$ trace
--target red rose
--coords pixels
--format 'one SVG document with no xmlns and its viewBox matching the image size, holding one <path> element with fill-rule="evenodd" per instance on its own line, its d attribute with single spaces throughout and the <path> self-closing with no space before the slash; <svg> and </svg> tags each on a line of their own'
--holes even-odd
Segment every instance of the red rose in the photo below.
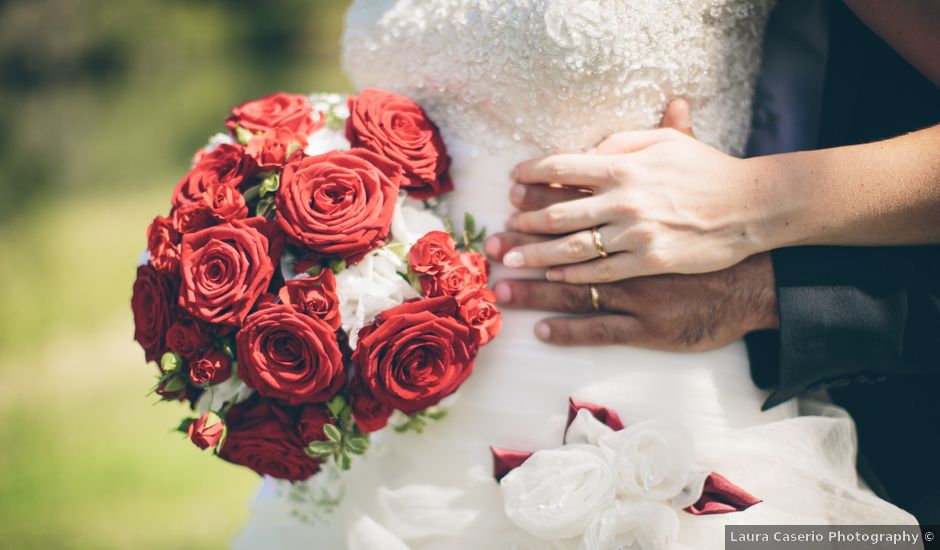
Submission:
<svg viewBox="0 0 940 550">
<path fill-rule="evenodd" d="M 322 125 L 322 119 L 314 110 L 305 96 L 285 93 L 275 93 L 256 100 L 250 101 L 233 108 L 230 115 L 226 120 L 226 125 L 234 135 L 236 127 L 239 126 L 253 133 L 262 133 L 273 129 L 282 128 L 292 132 L 306 141 L 307 136 Z"/>
<path fill-rule="evenodd" d="M 272 279 L 274 268 L 269 253 L 268 239 L 259 231 L 245 222 L 238 221 L 233 224 L 226 224 L 212 227 L 184 236 L 181 251 L 181 267 L 182 283 L 179 300 L 180 306 L 195 317 L 210 323 L 240 325 Z"/>
<path fill-rule="evenodd" d="M 318 404 L 304 406 L 301 411 L 300 418 L 298 425 L 298 432 L 305 446 L 314 441 L 321 441 L 325 439 L 323 428 L 325 424 L 333 422 L 333 418 L 327 407 Z"/>
<path fill-rule="evenodd" d="M 218 220 L 224 222 L 228 222 L 245 218 L 249 212 L 244 197 L 238 189 L 221 184 L 216 184 L 208 189 L 203 195 L 203 201 L 206 206 L 213 217 Z"/>
<path fill-rule="evenodd" d="M 281 400 L 293 405 L 326 401 L 333 397 L 345 381 L 344 364 L 334 330 L 321 319 L 300 313 L 288 305 L 271 305 L 258 310 L 249 316 L 236 338 L 239 376 L 245 384 L 264 396 Z"/>
<path fill-rule="evenodd" d="M 303 149 L 300 139 L 294 132 L 283 128 L 276 128 L 254 136 L 249 141 L 246 147 L 246 152 L 253 160 L 258 167 L 264 170 L 272 170 L 280 167 L 287 162 L 288 158 L 295 152 Z"/>
<path fill-rule="evenodd" d="M 248 177 L 254 172 L 256 168 L 250 158 L 245 155 L 244 148 L 237 144 L 223 144 L 202 155 L 187 175 L 183 177 L 177 185 L 173 193 L 172 202 L 174 209 L 185 205 L 200 202 L 204 192 L 218 184 L 236 188 Z"/>
<path fill-rule="evenodd" d="M 137 277 L 133 285 L 131 304 L 135 325 L 134 339 L 144 348 L 146 361 L 158 361 L 166 350 L 166 334 L 171 322 L 171 314 L 177 293 L 177 285 L 173 277 L 159 272 L 150 265 L 144 265 L 137 268 Z"/>
<path fill-rule="evenodd" d="M 352 416 L 361 431 L 367 433 L 378 431 L 386 426 L 389 418 L 393 412 L 392 408 L 375 399 L 360 381 L 353 384 L 349 391 L 348 399 L 352 410 Z"/>
<path fill-rule="evenodd" d="M 190 365 L 190 379 L 194 384 L 202 386 L 209 384 L 218 384 L 227 380 L 231 375 L 231 359 L 228 354 L 220 350 L 210 350 L 194 361 Z"/>
<path fill-rule="evenodd" d="M 269 400 L 254 398 L 233 407 L 226 416 L 227 434 L 219 453 L 222 458 L 232 463 L 246 466 L 259 474 L 292 481 L 303 481 L 318 471 L 321 462 L 308 456 L 304 451 L 304 444 L 297 432 L 295 420 L 289 411 Z"/>
<path fill-rule="evenodd" d="M 352 356 L 359 378 L 375 398 L 383 404 L 411 415 L 434 405 L 455 391 L 472 372 L 478 341 L 475 331 L 454 317 L 457 313 L 457 301 L 450 297 L 442 297 L 407 302 L 381 313 L 373 323 L 360 331 L 357 347 Z"/>
<path fill-rule="evenodd" d="M 491 289 L 483 288 L 464 294 L 458 297 L 460 317 L 469 325 L 475 329 L 479 336 L 481 345 L 486 344 L 501 331 L 501 313 L 495 305 L 496 297 Z"/>
<path fill-rule="evenodd" d="M 179 319 L 174 322 L 167 331 L 166 336 L 166 345 L 169 350 L 179 355 L 188 360 L 194 359 L 210 342 L 208 331 L 201 322 L 190 319 Z"/>
<path fill-rule="evenodd" d="M 285 243 L 284 235 L 280 230 L 276 221 L 263 217 L 255 216 L 253 217 L 240 220 L 234 223 L 240 227 L 248 227 L 254 229 L 263 235 L 268 240 L 269 253 L 272 263 L 275 267 L 279 267 Z"/>
<path fill-rule="evenodd" d="M 410 249 L 408 259 L 412 271 L 425 275 L 434 276 L 439 274 L 455 257 L 457 253 L 454 241 L 449 233 L 442 231 L 432 231 L 420 238 Z"/>
<path fill-rule="evenodd" d="M 158 270 L 164 272 L 175 272 L 179 265 L 179 247 L 180 237 L 170 220 L 161 216 L 157 216 L 150 225 L 147 232 L 148 248 L 151 265 Z"/>
<path fill-rule="evenodd" d="M 207 412 L 191 423 L 188 428 L 188 436 L 193 443 L 203 450 L 210 447 L 215 447 L 222 438 L 225 429 L 225 425 L 219 417 L 215 413 Z"/>
<path fill-rule="evenodd" d="M 488 276 L 488 265 L 486 259 L 479 254 L 472 252 L 460 252 L 436 277 L 422 277 L 420 282 L 425 296 L 457 296 L 466 292 L 478 290 L 487 284 Z"/>
<path fill-rule="evenodd" d="M 365 89 L 357 96 L 350 96 L 348 100 L 350 114 L 346 124 L 346 135 L 353 147 L 363 147 L 397 162 L 402 167 L 406 180 L 402 185 L 409 195 L 418 199 L 426 199 L 451 191 L 453 187 L 448 173 L 450 159 L 438 130 L 418 105 L 410 99 L 388 92 L 372 89 Z"/>
<path fill-rule="evenodd" d="M 171 216 L 174 229 L 180 234 L 194 233 L 212 226 L 216 225 L 218 222 L 208 205 L 203 201 L 187 204 L 173 209 Z"/>
<path fill-rule="evenodd" d="M 289 239 L 324 255 L 340 257 L 352 262 L 362 258 L 369 250 L 381 246 L 389 230 L 401 179 L 400 168 L 387 160 L 362 148 L 342 152 L 338 151 L 312 157 L 304 157 L 293 160 L 284 167 L 276 200 L 278 223 Z"/>
<path fill-rule="evenodd" d="M 287 281 L 279 292 L 279 297 L 282 303 L 290 305 L 299 311 L 323 319 L 334 331 L 340 329 L 341 321 L 338 306 L 338 298 L 334 273 L 331 269 L 323 269 L 319 275 Z"/>
</svg>

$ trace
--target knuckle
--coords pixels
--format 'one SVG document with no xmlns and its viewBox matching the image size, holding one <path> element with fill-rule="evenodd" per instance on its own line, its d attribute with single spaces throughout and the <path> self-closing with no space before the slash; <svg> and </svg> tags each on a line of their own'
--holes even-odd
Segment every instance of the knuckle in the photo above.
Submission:
<svg viewBox="0 0 940 550">
<path fill-rule="evenodd" d="M 588 249 L 588 244 L 582 236 L 572 236 L 565 243 L 565 252 L 568 258 L 578 260 L 587 257 Z"/>
<path fill-rule="evenodd" d="M 626 181 L 631 180 L 634 174 L 634 170 L 630 164 L 622 160 L 614 160 L 608 164 L 608 178 L 614 181 Z"/>
<path fill-rule="evenodd" d="M 671 256 L 659 250 L 653 249 L 651 250 L 647 250 L 643 255 L 643 263 L 651 268 L 659 270 L 667 269 L 671 267 L 673 262 Z"/>
<path fill-rule="evenodd" d="M 597 264 L 595 274 L 596 279 L 600 282 L 610 282 L 615 280 L 615 275 L 612 264 L 609 262 L 604 261 Z"/>
<path fill-rule="evenodd" d="M 563 179 L 571 173 L 571 167 L 566 162 L 555 159 L 548 162 L 545 168 L 547 173 L 552 180 L 556 180 Z"/>
<path fill-rule="evenodd" d="M 609 204 L 608 209 L 611 215 L 621 218 L 627 218 L 634 217 L 637 213 L 636 207 L 630 202 L 623 200 L 618 200 Z"/>
<path fill-rule="evenodd" d="M 564 211 L 557 207 L 552 206 L 545 210 L 545 224 L 548 229 L 553 230 L 558 230 L 564 227 L 566 219 Z"/>
</svg>

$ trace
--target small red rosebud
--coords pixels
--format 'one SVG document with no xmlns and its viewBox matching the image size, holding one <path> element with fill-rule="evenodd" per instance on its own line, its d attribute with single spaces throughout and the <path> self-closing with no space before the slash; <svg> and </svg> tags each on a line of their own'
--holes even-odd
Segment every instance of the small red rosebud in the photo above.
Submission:
<svg viewBox="0 0 940 550">
<path fill-rule="evenodd" d="M 191 381 L 195 384 L 202 386 L 208 384 L 218 384 L 227 380 L 231 375 L 231 359 L 229 355 L 223 351 L 219 350 L 210 350 L 191 363 L 189 376 Z"/>
<path fill-rule="evenodd" d="M 192 442 L 202 450 L 217 446 L 224 436 L 225 428 L 224 422 L 216 413 L 211 412 L 204 413 L 201 417 L 190 424 L 188 430 L 188 436 Z"/>
</svg>

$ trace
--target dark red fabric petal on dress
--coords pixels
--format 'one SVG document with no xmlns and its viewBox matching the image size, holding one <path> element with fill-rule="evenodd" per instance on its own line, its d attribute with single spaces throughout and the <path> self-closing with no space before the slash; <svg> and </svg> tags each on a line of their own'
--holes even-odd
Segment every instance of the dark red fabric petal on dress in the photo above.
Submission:
<svg viewBox="0 0 940 550">
<path fill-rule="evenodd" d="M 684 510 L 694 515 L 700 515 L 719 514 L 742 511 L 762 501 L 737 486 L 719 474 L 713 472 L 706 478 L 702 495 L 698 501 Z"/>
</svg>

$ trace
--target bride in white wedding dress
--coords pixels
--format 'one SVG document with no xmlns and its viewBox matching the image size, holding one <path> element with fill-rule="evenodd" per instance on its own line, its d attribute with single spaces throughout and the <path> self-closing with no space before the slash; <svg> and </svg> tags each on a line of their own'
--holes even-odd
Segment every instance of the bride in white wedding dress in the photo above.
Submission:
<svg viewBox="0 0 940 550">
<path fill-rule="evenodd" d="M 695 548 L 724 548 L 724 524 L 914 524 L 914 518 L 860 487 L 855 471 L 854 429 L 850 420 L 827 408 L 808 416 L 794 401 L 761 413 L 764 394 L 753 386 L 742 342 L 708 353 L 674 354 L 623 347 L 549 347 L 531 333 L 540 313 L 504 310 L 502 334 L 480 352 L 473 375 L 450 404 L 448 416 L 419 434 L 388 431 L 373 435 L 373 449 L 346 474 L 343 501 L 332 514 L 321 514 L 325 499 L 319 492 L 325 475 L 304 488 L 268 479 L 255 500 L 252 519 L 234 543 L 236 548 L 417 549 L 577 547 L 579 541 L 543 542 L 507 520 L 492 466 L 490 446 L 531 451 L 558 447 L 562 441 L 569 397 L 614 409 L 627 426 L 652 417 L 682 421 L 693 433 L 696 463 L 719 473 L 764 501 L 740 513 L 696 516 L 679 511 L 678 544 Z M 491 229 L 499 229 L 512 211 L 508 198 L 510 170 L 517 162 L 556 151 L 585 151 L 616 131 L 655 128 L 669 99 L 682 96 L 691 103 L 697 138 L 726 152 L 741 155 L 746 140 L 764 27 L 771 0 L 355 0 L 346 17 L 344 65 L 355 86 L 385 88 L 417 100 L 439 126 L 451 155 L 455 192 L 448 196 L 451 217 L 458 220 L 466 210 Z M 534 275 L 494 266 L 491 280 Z"/>
</svg>

